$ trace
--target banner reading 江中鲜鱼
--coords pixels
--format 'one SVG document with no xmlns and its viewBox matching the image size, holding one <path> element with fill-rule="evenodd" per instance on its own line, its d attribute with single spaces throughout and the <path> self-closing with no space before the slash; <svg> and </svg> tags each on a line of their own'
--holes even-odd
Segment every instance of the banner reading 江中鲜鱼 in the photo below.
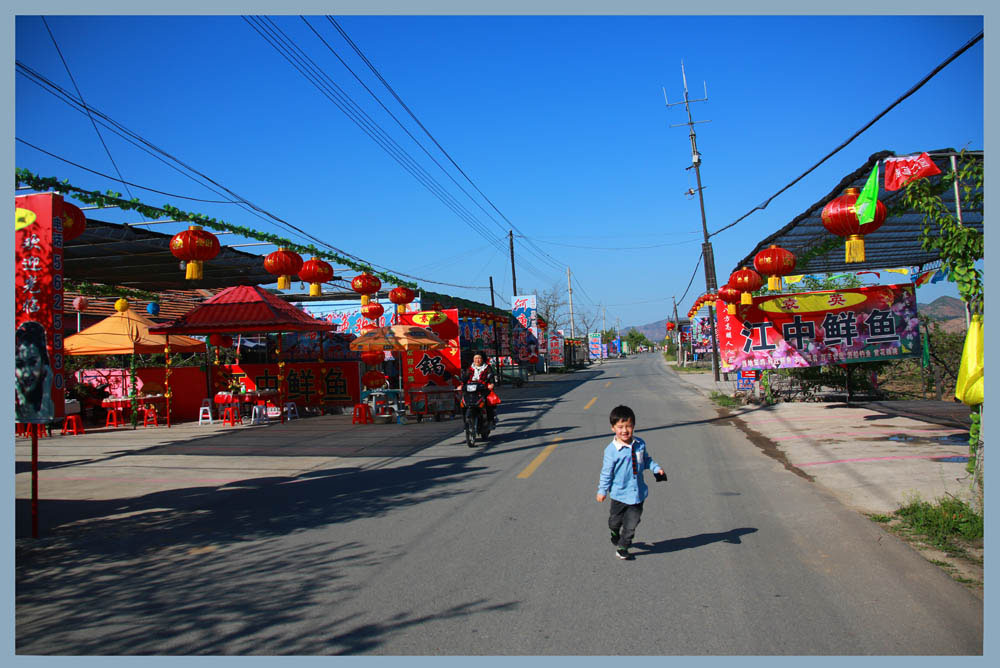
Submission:
<svg viewBox="0 0 1000 668">
<path fill-rule="evenodd" d="M 905 284 L 753 297 L 752 305 L 738 305 L 736 315 L 728 314 L 725 302 L 717 301 L 716 306 L 718 316 L 717 331 L 722 370 L 794 368 L 898 359 L 920 355 L 919 323 L 913 285 Z"/>
</svg>

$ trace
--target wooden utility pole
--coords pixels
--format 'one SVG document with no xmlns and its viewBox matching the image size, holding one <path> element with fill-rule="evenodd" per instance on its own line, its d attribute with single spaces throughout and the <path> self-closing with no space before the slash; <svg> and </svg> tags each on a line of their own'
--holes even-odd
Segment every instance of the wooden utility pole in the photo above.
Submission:
<svg viewBox="0 0 1000 668">
<path fill-rule="evenodd" d="M 514 255 L 513 233 L 511 229 L 509 232 L 509 244 L 510 252 L 511 268 L 513 292 L 513 296 L 517 296 L 519 294 L 517 288 Z"/>
<path fill-rule="evenodd" d="M 497 366 L 497 374 L 499 374 L 500 343 L 497 332 L 496 320 L 492 320 L 494 348 L 495 358 L 495 362 Z M 491 298 L 491 307 L 495 308 L 495 302 L 493 281 L 493 277 L 491 275 L 489 279 Z"/>
<path fill-rule="evenodd" d="M 703 195 L 703 188 L 700 176 L 700 170 L 701 156 L 697 149 L 694 124 L 711 121 L 693 121 L 690 110 L 689 102 L 707 101 L 707 84 L 705 88 L 705 97 L 699 100 L 689 100 L 685 71 L 682 60 L 681 66 L 684 89 L 684 101 L 672 104 L 668 102 L 664 88 L 665 103 L 668 108 L 680 104 L 684 104 L 687 112 L 688 122 L 680 124 L 671 125 L 670 127 L 689 126 L 690 130 L 689 135 L 692 153 L 692 166 L 695 171 L 697 183 L 697 191 L 699 199 L 704 240 L 702 247 L 702 253 L 705 267 L 706 291 L 713 294 L 717 289 L 717 285 L 713 251 L 708 234 Z M 709 314 L 710 329 L 713 351 L 713 362 L 714 378 L 717 383 L 720 379 L 719 364 L 719 351 L 716 332 L 714 306 L 709 305 Z"/>
</svg>

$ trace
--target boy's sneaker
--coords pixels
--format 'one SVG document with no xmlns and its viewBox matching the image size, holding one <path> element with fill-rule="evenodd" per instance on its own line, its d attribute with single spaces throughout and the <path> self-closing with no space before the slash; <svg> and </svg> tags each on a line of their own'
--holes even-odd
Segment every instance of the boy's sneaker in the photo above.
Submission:
<svg viewBox="0 0 1000 668">
<path fill-rule="evenodd" d="M 619 540 L 620 536 L 619 532 L 611 531 L 610 536 L 611 543 L 617 547 Z"/>
<path fill-rule="evenodd" d="M 633 558 L 629 552 L 628 548 L 622 547 L 616 548 L 616 555 L 619 559 L 624 560 L 629 560 Z"/>
</svg>

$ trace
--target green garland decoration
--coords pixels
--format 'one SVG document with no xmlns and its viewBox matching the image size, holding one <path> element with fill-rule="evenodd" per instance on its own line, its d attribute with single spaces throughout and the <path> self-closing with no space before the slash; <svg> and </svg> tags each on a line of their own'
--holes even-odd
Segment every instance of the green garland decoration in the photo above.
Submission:
<svg viewBox="0 0 1000 668">
<path fill-rule="evenodd" d="M 64 289 L 87 296 L 96 297 L 122 297 L 150 301 L 158 301 L 161 296 L 157 293 L 137 289 L 106 285 L 73 279 L 64 279 Z"/>
<path fill-rule="evenodd" d="M 125 200 L 121 193 L 109 190 L 104 193 L 86 190 L 72 185 L 66 180 L 61 181 L 54 177 L 41 177 L 23 168 L 16 168 L 16 181 L 39 191 L 55 190 L 61 192 L 72 192 L 77 199 L 87 204 L 99 206 L 114 206 L 124 210 L 134 210 L 149 218 L 159 218 L 165 213 L 177 222 L 187 222 L 220 231 L 232 232 L 244 237 L 266 242 L 298 252 L 333 261 L 359 271 L 372 274 L 389 283 L 416 289 L 417 284 L 388 273 L 375 271 L 371 266 L 359 263 L 332 252 L 321 250 L 312 245 L 297 244 L 280 236 L 233 224 L 201 214 L 187 212 L 167 204 L 160 207 L 154 207 L 142 203 L 136 198 Z"/>
</svg>

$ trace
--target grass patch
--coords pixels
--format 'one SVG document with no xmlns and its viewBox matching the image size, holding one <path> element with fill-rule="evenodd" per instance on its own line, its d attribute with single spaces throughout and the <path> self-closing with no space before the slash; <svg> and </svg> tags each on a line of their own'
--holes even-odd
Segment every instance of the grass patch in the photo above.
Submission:
<svg viewBox="0 0 1000 668">
<path fill-rule="evenodd" d="M 915 500 L 897 510 L 895 514 L 906 526 L 909 530 L 920 535 L 930 544 L 944 551 L 960 554 L 965 552 L 961 542 L 974 543 L 983 539 L 984 533 L 983 515 L 977 513 L 964 501 L 950 497 L 933 504 L 922 500 Z"/>
<path fill-rule="evenodd" d="M 882 523 L 886 523 L 890 522 L 893 518 L 889 515 L 879 514 L 868 514 L 869 519 L 875 522 Z"/>
<path fill-rule="evenodd" d="M 729 407 L 738 407 L 742 405 L 739 400 L 731 396 L 715 391 L 710 393 L 710 399 L 720 406 Z"/>
</svg>

